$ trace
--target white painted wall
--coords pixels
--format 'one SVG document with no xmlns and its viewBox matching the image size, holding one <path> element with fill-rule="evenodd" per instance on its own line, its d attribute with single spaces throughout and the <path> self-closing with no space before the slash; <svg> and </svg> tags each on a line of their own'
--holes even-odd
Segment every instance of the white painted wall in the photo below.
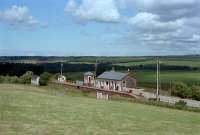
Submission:
<svg viewBox="0 0 200 135">
<path fill-rule="evenodd" d="M 94 76 L 84 76 L 84 84 L 89 84 L 89 77 L 90 79 L 90 83 L 93 85 L 95 82 Z"/>
<path fill-rule="evenodd" d="M 96 88 L 100 88 L 108 90 L 111 90 L 122 91 L 122 85 L 121 81 L 112 80 L 108 80 L 98 79 L 95 81 L 95 86 Z M 115 89 L 118 87 L 118 90 Z"/>
<path fill-rule="evenodd" d="M 36 77 L 38 78 L 35 80 L 31 80 L 31 84 L 34 85 L 39 85 L 39 81 L 40 77 Z"/>
<path fill-rule="evenodd" d="M 58 79 L 59 82 L 65 82 L 66 81 L 66 77 L 64 76 L 59 76 Z"/>
</svg>

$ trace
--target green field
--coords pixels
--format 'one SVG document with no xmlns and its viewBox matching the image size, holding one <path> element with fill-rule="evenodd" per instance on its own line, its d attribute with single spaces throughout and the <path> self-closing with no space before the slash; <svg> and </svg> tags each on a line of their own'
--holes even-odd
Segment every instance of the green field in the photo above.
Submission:
<svg viewBox="0 0 200 135">
<path fill-rule="evenodd" d="M 81 93 L 66 91 L 62 88 L 52 88 L 48 87 L 38 88 L 29 86 L 1 84 L 0 87 L 0 135 L 69 135 L 118 135 L 171 135 L 199 135 L 200 131 L 200 113 L 189 112 L 157 107 L 134 103 L 130 103 L 123 101 L 99 101 L 94 98 L 86 96 Z"/>
<path fill-rule="evenodd" d="M 160 63 L 162 64 L 172 66 L 181 66 L 196 67 L 200 67 L 200 61 L 194 60 L 172 60 L 164 59 L 162 60 L 161 58 Z M 143 61 L 136 61 L 124 63 L 119 63 L 114 65 L 127 66 L 132 66 L 147 65 L 156 64 L 156 60 L 145 60 Z"/>
<path fill-rule="evenodd" d="M 185 83 L 189 85 L 197 84 L 198 86 L 200 83 L 200 72 L 191 71 L 161 71 L 160 74 L 161 88 L 166 89 L 168 89 L 170 86 L 170 82 L 180 82 L 180 81 Z M 134 73 L 133 74 L 134 77 L 135 75 L 138 81 L 138 86 L 141 87 L 150 87 L 148 88 L 156 87 L 156 72 L 154 71 L 138 71 Z"/>
<path fill-rule="evenodd" d="M 100 63 L 111 63 L 116 65 L 127 66 L 133 66 L 144 65 L 155 64 L 156 62 L 155 56 L 146 56 L 136 57 L 132 56 L 128 57 L 129 56 L 109 57 L 95 57 L 91 56 L 81 57 L 37 57 L 24 57 L 20 56 L 18 57 L 0 57 L 0 61 L 4 62 L 25 63 L 35 63 L 33 64 L 40 63 L 55 63 L 60 62 L 65 63 L 65 62 L 73 64 L 93 64 L 97 62 Z M 169 65 L 174 66 L 183 66 L 196 67 L 200 67 L 200 55 L 190 55 L 186 56 L 161 56 L 159 57 L 161 64 Z"/>
</svg>

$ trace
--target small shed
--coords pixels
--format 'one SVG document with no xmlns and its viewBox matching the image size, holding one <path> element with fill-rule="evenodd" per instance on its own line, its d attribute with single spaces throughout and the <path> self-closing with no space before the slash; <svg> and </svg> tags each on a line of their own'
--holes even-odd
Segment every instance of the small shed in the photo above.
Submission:
<svg viewBox="0 0 200 135">
<path fill-rule="evenodd" d="M 84 73 L 84 85 L 91 86 L 93 86 L 95 81 L 95 75 L 91 72 L 88 72 Z"/>
<path fill-rule="evenodd" d="M 40 77 L 41 76 L 33 75 L 31 79 L 31 84 L 33 85 L 37 85 L 38 87 L 39 83 Z"/>
<path fill-rule="evenodd" d="M 66 81 L 66 77 L 63 75 L 59 75 L 58 77 L 58 81 L 61 82 L 65 82 Z"/>
</svg>

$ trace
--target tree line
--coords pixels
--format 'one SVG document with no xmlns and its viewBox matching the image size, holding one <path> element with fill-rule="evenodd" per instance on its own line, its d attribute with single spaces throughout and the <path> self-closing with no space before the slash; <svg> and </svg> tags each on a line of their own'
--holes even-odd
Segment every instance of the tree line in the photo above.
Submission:
<svg viewBox="0 0 200 135">
<path fill-rule="evenodd" d="M 55 73 L 59 73 L 60 71 L 60 63 L 46 63 L 36 64 L 18 63 L 0 63 L 0 75 L 8 75 L 15 76 L 13 75 L 19 76 L 23 75 L 26 71 L 33 71 L 34 74 L 39 75 L 43 73 L 44 72 Z M 123 66 L 113 65 L 109 63 L 99 63 L 98 66 L 97 71 L 97 75 L 107 70 L 111 70 L 113 66 L 116 70 L 129 70 L 127 69 L 134 70 L 144 70 L 155 71 L 156 69 L 156 65 L 147 65 L 129 66 Z M 64 63 L 63 66 L 63 72 L 80 72 L 95 71 L 95 64 L 78 64 Z M 191 71 L 200 70 L 198 69 L 187 66 L 175 66 L 161 65 L 160 68 L 164 71 L 171 71 L 169 70 L 178 71 Z"/>
<path fill-rule="evenodd" d="M 21 84 L 31 84 L 31 80 L 33 75 L 34 75 L 32 71 L 28 71 L 23 74 L 24 75 L 19 76 L 19 77 L 15 75 L 13 76 L 5 75 L 7 76 L 0 76 L 0 83 L 9 83 L 18 84 L 16 83 Z M 50 73 L 46 72 L 45 72 L 41 74 L 40 77 L 39 84 L 43 86 L 48 84 L 49 81 L 52 76 Z"/>
</svg>

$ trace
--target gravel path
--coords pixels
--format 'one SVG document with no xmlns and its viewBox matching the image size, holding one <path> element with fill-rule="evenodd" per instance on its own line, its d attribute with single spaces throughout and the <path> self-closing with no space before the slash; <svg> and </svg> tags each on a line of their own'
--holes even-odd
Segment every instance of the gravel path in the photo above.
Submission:
<svg viewBox="0 0 200 135">
<path fill-rule="evenodd" d="M 183 99 L 176 97 L 169 96 L 165 96 L 159 95 L 160 101 L 170 103 L 170 104 L 174 104 L 179 101 L 181 100 L 186 102 L 186 105 L 192 107 L 196 107 L 200 108 L 200 101 L 193 100 L 187 99 Z M 156 98 L 156 94 L 150 93 L 151 92 L 146 92 L 141 89 L 133 89 L 133 94 L 137 95 L 141 95 L 146 98 L 148 99 L 152 98 Z"/>
</svg>

